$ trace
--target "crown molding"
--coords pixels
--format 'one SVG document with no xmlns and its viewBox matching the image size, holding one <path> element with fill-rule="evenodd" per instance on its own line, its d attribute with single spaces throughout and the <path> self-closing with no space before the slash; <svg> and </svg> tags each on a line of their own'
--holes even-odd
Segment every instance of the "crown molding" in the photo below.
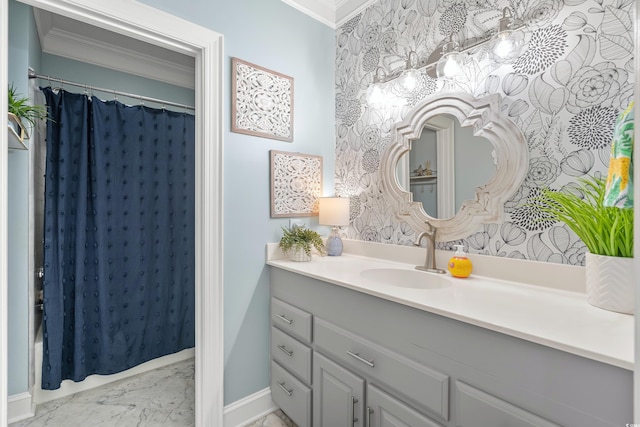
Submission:
<svg viewBox="0 0 640 427">
<path fill-rule="evenodd" d="M 281 0 L 285 3 L 295 8 L 313 18 L 335 29 L 342 25 L 367 7 L 379 0 Z"/>
<path fill-rule="evenodd" d="M 366 9 L 366 8 L 379 1 L 380 0 L 336 0 L 336 22 L 335 27 L 339 28 L 352 18 Z"/>
<path fill-rule="evenodd" d="M 335 6 L 331 0 L 281 0 L 285 3 L 328 26 L 335 29 L 336 25 L 336 11 Z"/>
<path fill-rule="evenodd" d="M 194 89 L 194 80 L 195 66 L 189 66 L 147 54 L 138 50 L 134 50 L 69 31 L 55 27 L 54 21 L 50 13 L 34 13 L 42 52 L 92 64 L 106 68 L 135 75 L 178 86 Z"/>
</svg>

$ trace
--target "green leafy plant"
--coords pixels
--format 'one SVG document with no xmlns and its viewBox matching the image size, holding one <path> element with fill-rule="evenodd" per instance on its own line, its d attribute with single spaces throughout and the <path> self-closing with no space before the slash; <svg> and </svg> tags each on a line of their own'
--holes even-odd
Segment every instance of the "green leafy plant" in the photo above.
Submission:
<svg viewBox="0 0 640 427">
<path fill-rule="evenodd" d="M 298 248 L 302 249 L 310 257 L 312 246 L 322 254 L 325 254 L 325 245 L 320 235 L 315 231 L 302 227 L 293 227 L 289 229 L 282 227 L 283 235 L 279 243 L 279 246 L 285 254 Z"/>
<path fill-rule="evenodd" d="M 29 123 L 33 126 L 38 119 L 44 119 L 48 118 L 48 115 L 46 107 L 41 105 L 30 105 L 27 97 L 23 97 L 17 94 L 13 84 L 8 89 L 8 112 Z"/>
<path fill-rule="evenodd" d="M 593 177 L 579 180 L 579 191 L 574 193 L 543 189 L 541 196 L 535 200 L 535 206 L 542 212 L 547 214 L 552 219 L 564 222 L 585 244 L 592 254 L 620 257 L 633 257 L 633 209 L 623 209 L 616 207 L 608 207 L 603 204 L 606 184 L 605 179 Z"/>
</svg>

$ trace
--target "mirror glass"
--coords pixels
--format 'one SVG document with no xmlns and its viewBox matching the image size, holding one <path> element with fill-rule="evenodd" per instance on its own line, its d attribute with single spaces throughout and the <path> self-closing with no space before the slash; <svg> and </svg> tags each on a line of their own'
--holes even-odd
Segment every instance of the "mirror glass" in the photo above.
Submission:
<svg viewBox="0 0 640 427">
<path fill-rule="evenodd" d="M 397 178 L 401 188 L 412 193 L 414 202 L 421 203 L 424 210 L 431 217 L 445 219 L 454 217 L 464 201 L 475 197 L 475 190 L 478 185 L 489 181 L 496 171 L 494 147 L 488 139 L 475 135 L 471 126 L 462 126 L 457 118 L 450 114 L 440 114 L 429 119 L 422 129 L 419 138 L 412 141 L 410 151 L 401 156 L 397 169 Z"/>
<path fill-rule="evenodd" d="M 383 155 L 381 163 L 382 193 L 399 220 L 408 223 L 416 232 L 427 231 L 426 222 L 437 229 L 436 237 L 437 241 L 450 241 L 467 237 L 479 229 L 482 224 L 503 222 L 504 204 L 517 190 L 525 178 L 528 170 L 529 154 L 525 138 L 521 130 L 501 111 L 501 95 L 494 94 L 479 98 L 465 92 L 441 91 L 424 99 L 410 110 L 402 121 L 395 123 L 392 130 L 392 141 Z M 422 195 L 435 195 L 435 200 L 423 201 Z"/>
</svg>

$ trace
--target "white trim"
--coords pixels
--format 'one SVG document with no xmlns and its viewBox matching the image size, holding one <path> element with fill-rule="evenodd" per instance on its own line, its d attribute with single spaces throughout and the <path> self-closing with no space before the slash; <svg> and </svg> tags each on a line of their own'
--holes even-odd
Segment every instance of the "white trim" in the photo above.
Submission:
<svg viewBox="0 0 640 427">
<path fill-rule="evenodd" d="M 6 426 L 8 411 L 8 336 L 8 282 L 7 271 L 8 237 L 7 233 L 8 229 L 8 176 L 6 172 L 8 167 L 8 132 L 2 131 L 0 135 L 0 181 L 0 293 L 0 426 Z M 8 97 L 7 93 L 8 85 L 8 0 L 0 0 L 0 39 L 0 86 L 0 129 L 7 129 L 8 123 L 8 116 L 4 112 L 8 111 Z"/>
<path fill-rule="evenodd" d="M 636 302 L 635 329 L 635 360 L 634 381 L 634 422 L 640 425 L 640 287 L 636 286 L 635 298 Z M 637 284 L 640 277 L 640 225 L 640 186 L 636 183 L 634 186 L 634 252 L 635 264 L 633 272 L 635 275 L 635 283 Z M 635 5 L 634 24 L 635 58 L 640 58 L 640 0 L 636 0 Z M 640 102 L 636 93 L 635 101 L 634 116 L 634 141 L 640 141 Z M 633 154 L 633 173 L 637 180 L 640 175 L 640 150 L 636 148 Z M 635 73 L 635 88 L 640 87 L 640 73 Z"/>
<path fill-rule="evenodd" d="M 35 404 L 30 393 L 26 392 L 16 395 L 8 396 L 8 408 L 7 423 L 13 423 L 35 416 Z"/>
<path fill-rule="evenodd" d="M 330 0 L 280 0 L 311 17 L 334 29 L 338 28 L 355 16 L 363 11 L 368 7 L 379 1 L 377 0 L 336 0 L 335 3 Z"/>
<path fill-rule="evenodd" d="M 196 427 L 222 425 L 223 417 L 223 270 L 222 233 L 223 159 L 222 121 L 223 38 L 220 34 L 177 17 L 132 0 L 20 0 L 21 2 L 191 56 L 196 58 L 196 231 L 196 348 L 195 409 Z M 7 300 L 6 254 L 7 250 L 7 204 L 0 205 L 0 243 L 5 247 L 0 256 L 0 344 L 1 378 L 6 378 L 7 362 Z M 0 0 L 2 20 L 0 46 L 0 60 L 7 65 L 8 51 L 7 22 L 8 0 Z M 6 111 L 8 76 L 7 67 L 3 66 L 0 72 L 0 111 Z M 7 384 L 3 379 L 0 383 L 0 425 L 5 425 L 7 412 Z M 0 170 L 7 170 L 7 139 L 4 133 L 0 133 Z M 7 200 L 7 174 L 0 174 L 0 198 Z M 6 126 L 6 116 L 0 114 L 2 126 Z"/>
<path fill-rule="evenodd" d="M 378 2 L 378 0 L 341 0 L 337 2 L 336 13 L 336 22 L 335 27 L 338 28 L 373 4 Z"/>
<path fill-rule="evenodd" d="M 275 403 L 271 400 L 271 389 L 268 387 L 262 390 L 230 404 L 224 407 L 224 427 L 239 427 L 246 426 L 271 413 L 279 409 Z"/>
<path fill-rule="evenodd" d="M 281 0 L 281 1 L 309 16 L 334 29 L 336 28 L 335 21 L 336 23 L 336 12 L 335 7 L 326 1 L 310 0 Z"/>
<path fill-rule="evenodd" d="M 455 144 L 454 121 L 444 116 L 440 115 L 432 118 L 425 124 L 425 128 L 436 131 L 437 157 L 436 163 L 437 175 L 437 200 L 438 206 L 437 217 L 443 219 L 451 218 L 456 214 L 455 197 L 455 163 L 454 158 Z"/>
</svg>

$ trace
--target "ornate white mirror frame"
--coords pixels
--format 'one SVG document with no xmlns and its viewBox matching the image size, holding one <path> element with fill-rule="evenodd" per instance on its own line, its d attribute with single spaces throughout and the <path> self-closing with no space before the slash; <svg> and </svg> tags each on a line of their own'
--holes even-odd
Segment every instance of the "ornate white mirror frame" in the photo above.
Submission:
<svg viewBox="0 0 640 427">
<path fill-rule="evenodd" d="M 396 123 L 392 131 L 392 142 L 383 155 L 381 167 L 383 192 L 389 203 L 396 208 L 395 212 L 399 219 L 408 222 L 415 231 L 426 230 L 425 221 L 437 227 L 437 241 L 449 241 L 466 237 L 476 231 L 480 224 L 502 222 L 505 202 L 515 193 L 527 175 L 528 167 L 528 150 L 525 137 L 517 126 L 501 113 L 501 97 L 497 93 L 478 99 L 465 92 L 440 92 L 426 98 L 414 107 L 401 122 Z M 495 151 L 496 165 L 495 175 L 485 184 L 481 185 L 475 189 L 475 200 L 465 200 L 453 218 L 441 219 L 432 217 L 425 212 L 421 203 L 413 201 L 412 194 L 400 186 L 396 170 L 402 156 L 410 150 L 412 141 L 418 139 L 427 121 L 439 114 L 449 114 L 455 116 L 463 127 L 471 125 L 475 135 L 484 137 L 492 143 Z"/>
</svg>

